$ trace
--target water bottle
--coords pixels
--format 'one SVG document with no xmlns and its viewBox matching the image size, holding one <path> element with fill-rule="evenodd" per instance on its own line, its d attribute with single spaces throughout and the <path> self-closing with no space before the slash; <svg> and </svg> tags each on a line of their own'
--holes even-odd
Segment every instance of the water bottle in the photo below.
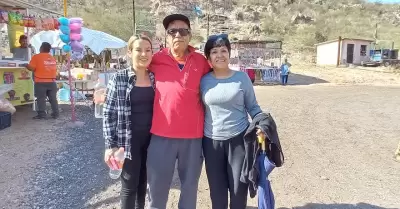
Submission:
<svg viewBox="0 0 400 209">
<path fill-rule="evenodd" d="M 95 118 L 103 118 L 103 108 L 105 96 L 106 90 L 106 86 L 102 84 L 100 82 L 96 84 L 95 89 L 94 97 L 95 109 L 94 107 L 95 113 Z"/>
<path fill-rule="evenodd" d="M 104 106 L 103 104 L 95 103 L 95 108 L 94 106 L 95 112 L 95 118 L 103 118 L 103 110 Z"/>
<path fill-rule="evenodd" d="M 119 150 L 115 152 L 113 156 L 111 156 L 110 162 L 111 160 L 112 167 L 110 168 L 109 175 L 111 179 L 118 179 L 120 176 L 122 172 L 123 165 L 125 156 L 124 153 L 124 148 L 120 148 Z"/>
</svg>

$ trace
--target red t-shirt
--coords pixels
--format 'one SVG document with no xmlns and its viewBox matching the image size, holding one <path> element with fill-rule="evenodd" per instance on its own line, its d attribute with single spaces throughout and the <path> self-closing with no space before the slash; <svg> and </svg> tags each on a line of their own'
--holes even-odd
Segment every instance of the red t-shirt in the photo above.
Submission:
<svg viewBox="0 0 400 209">
<path fill-rule="evenodd" d="M 202 76 L 210 71 L 210 67 L 204 56 L 195 52 L 194 48 L 190 47 L 190 52 L 187 56 L 184 68 L 180 70 L 178 63 L 170 54 L 168 48 L 165 48 L 154 55 L 149 69 L 155 74 L 156 88 L 151 133 L 162 137 L 188 139 L 203 138 L 204 111 L 202 102 L 200 96 L 200 83 Z"/>
</svg>

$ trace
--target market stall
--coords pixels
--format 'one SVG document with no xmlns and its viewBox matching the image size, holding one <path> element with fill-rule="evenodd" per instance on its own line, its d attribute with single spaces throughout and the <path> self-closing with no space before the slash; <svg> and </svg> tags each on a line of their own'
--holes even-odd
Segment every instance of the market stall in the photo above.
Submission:
<svg viewBox="0 0 400 209">
<path fill-rule="evenodd" d="M 275 40 L 270 40 L 266 41 L 235 41 L 231 43 L 231 68 L 235 70 L 246 72 L 250 75 L 249 71 L 254 71 L 256 75 L 255 82 L 264 83 L 274 83 L 280 81 L 280 72 L 279 67 L 281 64 L 281 58 L 282 42 Z"/>
<path fill-rule="evenodd" d="M 51 18 L 39 18 L 29 14 L 29 9 L 39 10 L 46 13 L 56 14 L 59 15 L 57 12 L 53 12 L 49 10 L 35 6 L 24 1 L 16 0 L 2 0 L 0 3 L 0 28 L 4 28 L 7 30 L 8 40 L 4 40 L 9 42 L 9 53 L 0 50 L 0 84 L 8 84 L 12 85 L 12 89 L 4 96 L 8 100 L 15 106 L 30 104 L 34 103 L 34 90 L 32 73 L 24 67 L 28 64 L 33 52 L 33 48 L 29 46 L 26 42 L 29 38 L 30 33 L 30 29 L 36 28 L 34 29 L 54 30 L 57 25 L 55 23 L 57 19 Z"/>
<path fill-rule="evenodd" d="M 101 65 L 101 68 L 105 68 L 109 69 L 113 67 L 113 65 L 118 64 L 119 55 L 124 54 L 122 49 L 126 49 L 127 43 L 121 39 L 118 38 L 103 32 L 90 29 L 82 27 L 81 31 L 81 35 L 82 39 L 81 44 L 85 46 L 85 50 L 84 53 L 85 57 L 82 61 L 88 61 L 92 62 L 92 68 L 100 68 L 99 65 Z M 30 39 L 30 43 L 32 44 L 33 48 L 38 49 L 42 42 L 47 42 L 51 44 L 53 48 L 57 49 L 61 49 L 65 45 L 60 38 L 61 33 L 58 29 L 54 31 L 42 31 L 36 34 Z M 89 68 L 89 63 L 88 62 L 82 63 L 80 67 L 84 67 Z"/>
<path fill-rule="evenodd" d="M 82 39 L 81 44 L 85 46 L 84 55 L 86 56 L 78 63 L 73 63 L 71 66 L 71 71 L 73 87 L 79 88 L 77 90 L 86 94 L 93 94 L 94 86 L 98 81 L 100 77 L 109 77 L 108 74 L 114 73 L 117 69 L 120 54 L 123 54 L 123 50 L 128 46 L 126 42 L 118 38 L 103 32 L 82 27 L 81 34 Z M 42 31 L 34 35 L 30 40 L 30 42 L 35 49 L 39 48 L 42 42 L 49 42 L 55 50 L 61 49 L 65 44 L 60 38 L 61 33 L 58 29 L 54 31 Z M 60 79 L 56 82 L 65 84 L 69 82 L 65 78 L 69 77 L 65 71 L 60 73 Z M 65 64 L 63 61 L 61 64 Z"/>
</svg>

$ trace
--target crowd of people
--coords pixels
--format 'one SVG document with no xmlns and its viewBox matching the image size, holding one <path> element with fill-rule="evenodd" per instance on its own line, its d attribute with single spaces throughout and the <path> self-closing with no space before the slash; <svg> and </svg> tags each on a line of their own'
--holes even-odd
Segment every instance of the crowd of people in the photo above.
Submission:
<svg viewBox="0 0 400 209">
<path fill-rule="evenodd" d="M 252 150 L 245 146 L 244 136 L 247 131 L 255 141 L 258 136 L 277 136 L 275 124 L 270 114 L 262 111 L 257 102 L 251 79 L 245 72 L 230 70 L 229 65 L 231 48 L 229 38 L 224 34 L 210 36 L 205 45 L 204 55 L 197 53 L 189 43 L 192 35 L 190 21 L 185 15 L 175 14 L 166 17 L 163 22 L 166 32 L 168 46 L 153 55 L 151 39 L 140 35 L 133 35 L 128 42 L 128 58 L 127 68 L 118 71 L 108 84 L 104 107 L 103 131 L 106 145 L 104 160 L 111 167 L 111 161 L 116 152 L 123 147 L 125 157 L 121 177 L 121 209 L 135 208 L 140 209 L 145 207 L 145 197 L 148 192 L 148 209 L 165 209 L 176 164 L 181 184 L 181 192 L 178 209 L 196 209 L 198 185 L 204 159 L 210 190 L 210 196 L 213 209 L 246 209 L 249 184 L 249 172 L 253 168 L 246 156 L 252 155 Z M 258 117 L 270 124 L 269 130 L 254 126 L 250 130 L 249 114 L 253 119 Z M 279 147 L 275 152 L 281 152 Z"/>
</svg>

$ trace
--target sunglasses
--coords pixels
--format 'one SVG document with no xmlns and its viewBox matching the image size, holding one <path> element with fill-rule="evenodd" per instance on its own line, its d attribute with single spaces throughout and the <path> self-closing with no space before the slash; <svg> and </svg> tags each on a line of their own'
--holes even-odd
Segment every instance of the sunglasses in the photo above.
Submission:
<svg viewBox="0 0 400 209">
<path fill-rule="evenodd" d="M 179 31 L 179 33 L 181 36 L 185 36 L 189 35 L 191 31 L 189 30 L 191 29 L 180 28 L 178 29 L 169 29 L 166 31 L 168 35 L 170 35 L 174 37 Z"/>
<path fill-rule="evenodd" d="M 219 34 L 215 35 L 212 35 L 208 37 L 208 40 L 212 40 L 223 39 L 228 39 L 228 34 Z"/>
</svg>

